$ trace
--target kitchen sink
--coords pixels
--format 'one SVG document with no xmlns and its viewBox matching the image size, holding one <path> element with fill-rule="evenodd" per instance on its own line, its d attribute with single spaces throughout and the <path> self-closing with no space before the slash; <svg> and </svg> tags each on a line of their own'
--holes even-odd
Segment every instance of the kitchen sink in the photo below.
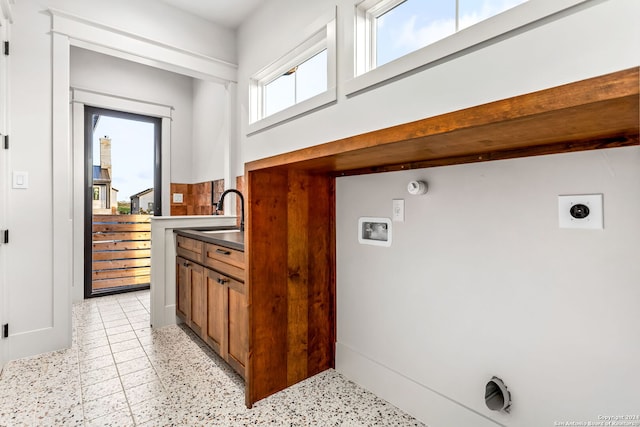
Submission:
<svg viewBox="0 0 640 427">
<path fill-rule="evenodd" d="M 225 229 L 221 230 L 213 230 L 202 231 L 200 232 L 208 234 L 227 233 L 237 233 L 241 231 L 238 229 L 229 229 L 223 230 Z"/>
</svg>

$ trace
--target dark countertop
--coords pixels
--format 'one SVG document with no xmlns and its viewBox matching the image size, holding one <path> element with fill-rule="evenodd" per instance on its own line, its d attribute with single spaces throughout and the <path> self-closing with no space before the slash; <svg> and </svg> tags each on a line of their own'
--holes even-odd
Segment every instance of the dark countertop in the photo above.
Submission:
<svg viewBox="0 0 640 427">
<path fill-rule="evenodd" d="M 217 245 L 231 249 L 238 250 L 244 252 L 244 232 L 234 231 L 239 229 L 232 227 L 215 227 L 213 228 L 206 228 L 200 229 L 196 228 L 182 229 L 174 229 L 174 233 L 187 237 L 192 238 Z M 214 231 L 212 230 L 220 231 L 216 233 L 208 233 L 205 231 Z M 226 233 L 225 230 L 229 230 Z"/>
</svg>

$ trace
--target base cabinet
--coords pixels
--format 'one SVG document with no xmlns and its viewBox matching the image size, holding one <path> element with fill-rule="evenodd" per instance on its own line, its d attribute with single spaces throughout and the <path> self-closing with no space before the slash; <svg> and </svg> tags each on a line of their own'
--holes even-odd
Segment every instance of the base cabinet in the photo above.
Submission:
<svg viewBox="0 0 640 427">
<path fill-rule="evenodd" d="M 213 245 L 180 236 L 180 245 L 186 249 L 177 248 L 180 256 L 176 257 L 176 314 L 237 372 L 245 379 L 248 348 L 248 314 L 247 299 L 244 278 L 244 252 Z M 201 252 L 192 250 L 199 245 L 206 249 Z M 189 258 L 193 253 L 193 259 Z"/>
</svg>

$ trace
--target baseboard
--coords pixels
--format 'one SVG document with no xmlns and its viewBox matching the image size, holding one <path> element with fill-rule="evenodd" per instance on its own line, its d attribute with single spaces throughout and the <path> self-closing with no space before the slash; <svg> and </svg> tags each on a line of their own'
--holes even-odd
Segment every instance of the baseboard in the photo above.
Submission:
<svg viewBox="0 0 640 427">
<path fill-rule="evenodd" d="M 336 343 L 336 370 L 347 378 L 368 390 L 431 427 L 469 426 L 480 427 L 495 427 L 504 425 L 480 414 L 425 386 L 418 383 L 340 343 Z"/>
<path fill-rule="evenodd" d="M 24 332 L 9 336 L 8 347 L 9 356 L 7 360 L 14 360 L 49 352 L 67 349 L 71 347 L 71 334 L 67 337 L 62 337 L 62 331 L 57 331 L 53 328 L 44 328 L 42 329 Z"/>
</svg>

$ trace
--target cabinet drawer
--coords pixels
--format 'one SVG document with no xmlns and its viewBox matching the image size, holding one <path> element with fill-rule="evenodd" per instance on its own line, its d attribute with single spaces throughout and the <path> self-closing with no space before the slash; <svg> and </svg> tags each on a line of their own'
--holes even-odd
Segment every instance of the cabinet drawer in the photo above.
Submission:
<svg viewBox="0 0 640 427">
<path fill-rule="evenodd" d="M 213 244 L 207 243 L 205 246 L 205 252 L 204 261 L 206 265 L 210 265 L 209 262 L 215 260 L 229 264 L 240 269 L 244 269 L 244 252 L 228 248 Z"/>
<path fill-rule="evenodd" d="M 184 257 L 196 262 L 201 263 L 203 262 L 204 242 L 182 236 L 178 235 L 176 249 L 177 255 Z"/>
<path fill-rule="evenodd" d="M 244 282 L 245 278 L 245 271 L 243 267 L 238 267 L 219 260 L 215 258 L 206 258 L 205 262 L 207 266 L 219 272 L 229 276 L 236 279 Z"/>
</svg>

